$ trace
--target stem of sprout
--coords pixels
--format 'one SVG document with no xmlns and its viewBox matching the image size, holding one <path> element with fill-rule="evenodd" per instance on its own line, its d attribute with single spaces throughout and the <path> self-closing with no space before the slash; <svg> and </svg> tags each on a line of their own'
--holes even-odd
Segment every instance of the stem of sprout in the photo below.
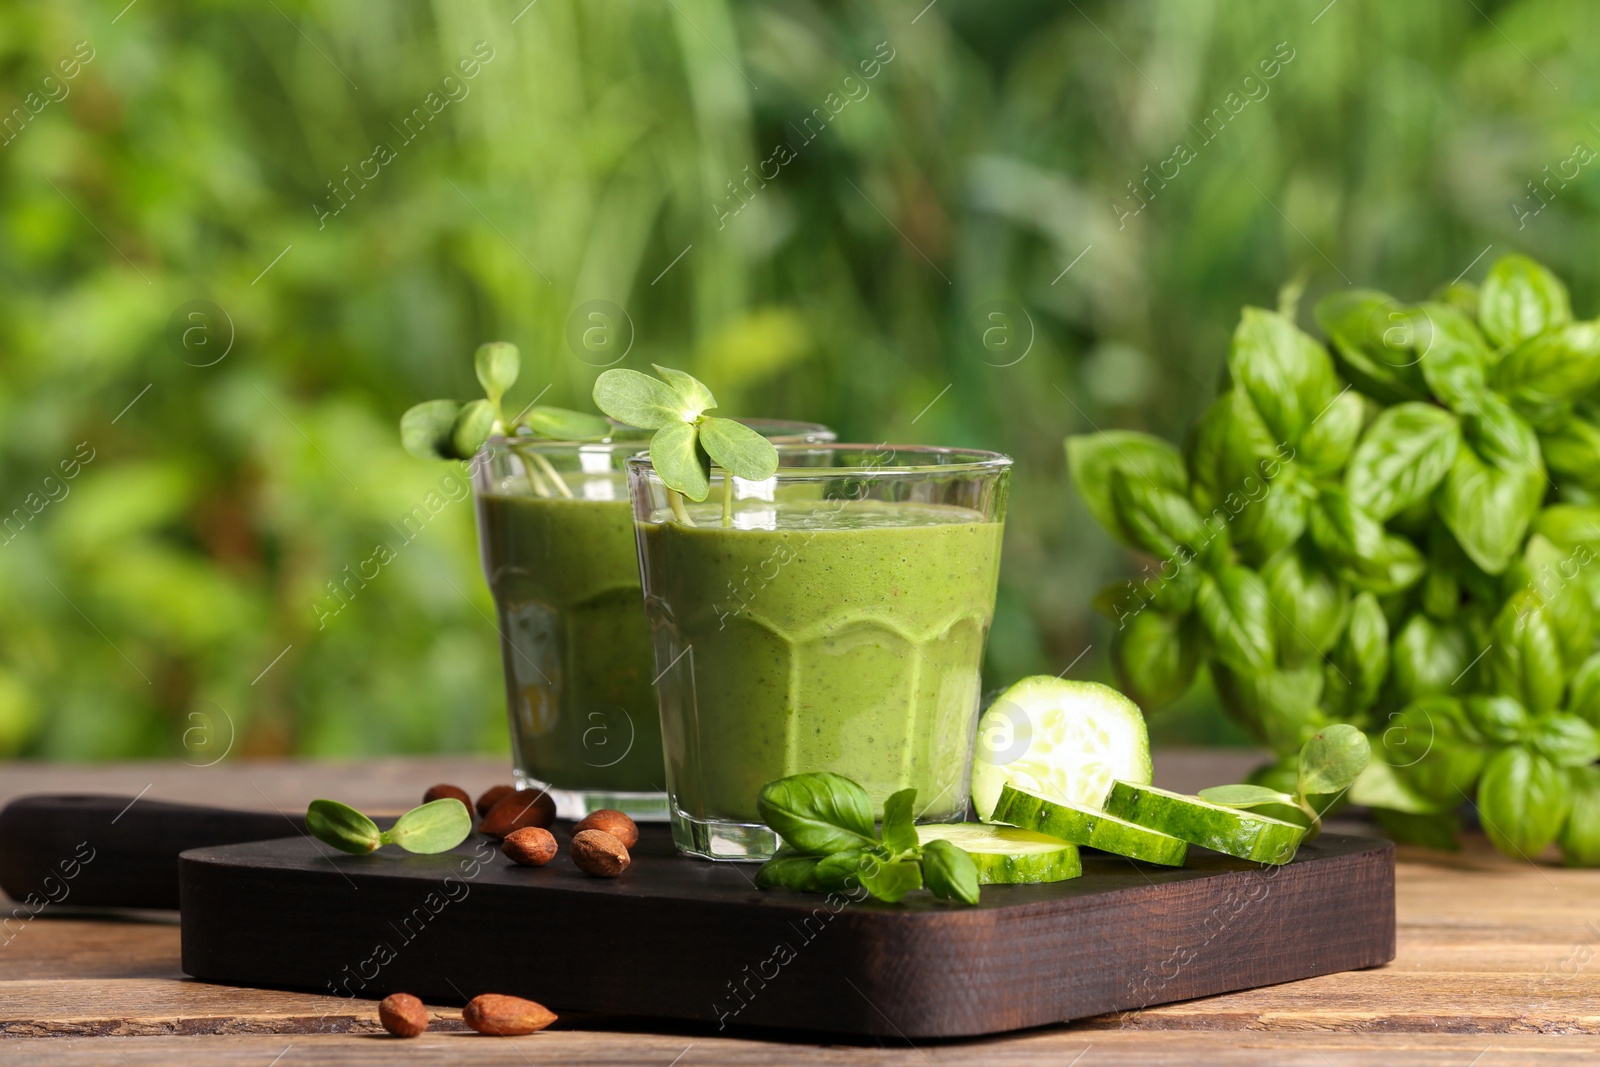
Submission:
<svg viewBox="0 0 1600 1067">
<path fill-rule="evenodd" d="M 733 484 L 733 476 L 730 472 L 724 471 L 723 484 L 721 525 L 724 529 L 732 526 Z"/>
<path fill-rule="evenodd" d="M 682 525 L 691 526 L 695 525 L 686 508 L 683 495 L 675 489 L 667 488 L 668 501 L 675 518 Z"/>
<path fill-rule="evenodd" d="M 561 476 L 543 455 L 535 451 L 528 453 L 543 472 L 555 485 L 561 496 L 573 500 L 574 495 Z"/>
</svg>

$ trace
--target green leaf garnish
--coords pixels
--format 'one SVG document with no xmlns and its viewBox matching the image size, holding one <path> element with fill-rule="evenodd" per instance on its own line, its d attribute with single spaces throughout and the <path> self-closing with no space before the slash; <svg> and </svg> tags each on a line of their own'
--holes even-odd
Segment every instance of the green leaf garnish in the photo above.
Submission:
<svg viewBox="0 0 1600 1067">
<path fill-rule="evenodd" d="M 454 456 L 459 459 L 466 459 L 476 454 L 494 431 L 498 419 L 496 405 L 487 399 L 477 399 L 463 406 L 451 430 L 451 440 Z"/>
<path fill-rule="evenodd" d="M 611 435 L 612 425 L 603 417 L 556 407 L 542 405 L 530 408 L 520 422 L 540 436 L 554 440 L 575 441 L 600 440 Z"/>
<path fill-rule="evenodd" d="M 344 852 L 359 855 L 369 853 L 377 849 L 381 842 L 381 834 L 378 827 L 371 819 L 345 804 L 327 799 L 316 799 L 309 805 L 306 816 L 307 829 L 314 837 Z"/>
<path fill-rule="evenodd" d="M 508 389 L 515 383 L 520 371 L 520 356 L 516 346 L 506 342 L 488 342 L 478 347 L 475 354 L 475 367 L 476 375 L 485 392 L 486 398 L 497 405 Z"/>
<path fill-rule="evenodd" d="M 413 455 L 423 459 L 455 459 L 452 442 L 452 431 L 462 406 L 457 401 L 440 399 L 419 403 L 406 411 L 401 420 L 401 437 L 403 447 Z"/>
<path fill-rule="evenodd" d="M 1231 807 L 1248 808 L 1269 804 L 1285 804 L 1292 805 L 1296 803 L 1294 796 L 1262 786 L 1244 784 L 1209 787 L 1200 791 L 1198 796 L 1213 803 Z"/>
<path fill-rule="evenodd" d="M 1325 728 L 1305 743 L 1300 754 L 1298 790 L 1303 795 L 1338 793 L 1348 788 L 1366 767 L 1370 758 L 1370 742 L 1358 728 L 1348 724 L 1337 724 Z"/>
<path fill-rule="evenodd" d="M 895 792 L 885 800 L 882 824 L 882 839 L 885 846 L 895 855 L 915 854 L 919 846 L 919 838 L 915 827 L 913 807 L 917 790 L 912 787 Z"/>
<path fill-rule="evenodd" d="M 979 901 L 979 885 L 977 867 L 969 854 L 949 841 L 933 839 L 922 849 L 922 871 L 924 881 L 936 898 L 950 900 L 958 900 L 969 905 L 976 905 Z"/>
<path fill-rule="evenodd" d="M 473 823 L 471 815 L 463 804 L 451 797 L 426 803 L 408 811 L 388 830 L 381 834 L 382 844 L 396 844 L 407 851 L 420 854 L 431 854 L 447 851 L 457 846 L 471 834 Z"/>
<path fill-rule="evenodd" d="M 659 380 L 636 371 L 618 368 L 605 371 L 596 380 L 593 396 L 597 407 L 620 423 L 655 431 L 649 448 L 653 466 L 667 488 L 698 503 L 708 496 L 710 468 L 713 462 L 732 476 L 749 481 L 769 479 L 778 467 L 778 453 L 772 444 L 755 431 L 733 420 L 705 415 L 706 410 L 716 407 L 716 399 L 705 385 L 685 372 L 657 365 Z M 724 523 L 728 521 L 731 496 L 725 496 Z"/>
</svg>

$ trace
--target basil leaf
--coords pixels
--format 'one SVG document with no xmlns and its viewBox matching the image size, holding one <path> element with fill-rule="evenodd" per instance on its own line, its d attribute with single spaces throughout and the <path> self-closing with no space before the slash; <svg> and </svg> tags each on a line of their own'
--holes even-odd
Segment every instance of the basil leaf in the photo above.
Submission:
<svg viewBox="0 0 1600 1067">
<path fill-rule="evenodd" d="M 1367 766 L 1370 759 L 1370 745 L 1365 735 L 1353 725 L 1335 724 L 1325 728 L 1307 741 L 1300 752 L 1298 788 L 1302 795 L 1339 793 L 1348 788 Z"/>
<path fill-rule="evenodd" d="M 1485 657 L 1495 692 L 1516 697 L 1534 715 L 1552 710 L 1559 704 L 1566 684 L 1567 673 L 1560 643 L 1546 614 L 1531 594 L 1523 594 L 1509 600 L 1495 619 L 1494 646 Z"/>
<path fill-rule="evenodd" d="M 1119 470 L 1112 470 L 1109 477 L 1111 496 L 1119 528 L 1133 547 L 1140 548 L 1164 559 L 1175 559 L 1183 548 L 1192 556 L 1196 545 L 1203 545 L 1207 539 L 1198 514 L 1184 495 L 1152 484 L 1138 475 L 1130 476 Z"/>
<path fill-rule="evenodd" d="M 487 398 L 496 405 L 518 378 L 520 367 L 520 355 L 516 345 L 506 342 L 488 342 L 476 348 L 474 362 L 476 375 Z"/>
<path fill-rule="evenodd" d="M 1571 482 L 1581 486 L 1593 493 L 1600 492 L 1600 426 L 1579 418 L 1573 418 L 1562 426 L 1539 436 L 1543 456 L 1549 470 L 1564 482 Z"/>
<path fill-rule="evenodd" d="M 450 435 L 463 405 L 453 400 L 434 400 L 417 404 L 407 410 L 401 418 L 401 442 L 405 450 L 414 456 L 424 459 L 450 459 L 455 457 Z"/>
<path fill-rule="evenodd" d="M 1450 470 L 1434 497 L 1438 514 L 1471 559 L 1490 575 L 1503 572 L 1520 545 L 1548 486 L 1536 436 L 1530 427 L 1501 402 L 1486 394 L 1478 411 L 1462 419 L 1463 441 Z"/>
<path fill-rule="evenodd" d="M 1276 647 L 1273 611 L 1262 583 L 1254 572 L 1242 567 L 1226 567 L 1215 575 L 1201 574 L 1195 607 L 1202 625 L 1210 638 L 1218 659 L 1238 671 L 1258 674 L 1268 671 L 1275 662 Z"/>
<path fill-rule="evenodd" d="M 884 846 L 894 855 L 916 852 L 919 847 L 919 838 L 914 822 L 913 807 L 917 791 L 914 787 L 893 792 L 885 801 L 881 836 Z"/>
<path fill-rule="evenodd" d="M 813 772 L 783 778 L 769 783 L 761 789 L 758 799 L 758 810 L 762 820 L 792 848 L 801 853 L 820 855 L 877 845 L 871 802 L 861 785 L 844 776 L 831 772 Z"/>
<path fill-rule="evenodd" d="M 1535 532 L 1547 538 L 1561 549 L 1573 555 L 1576 563 L 1581 568 L 1592 562 L 1595 555 L 1600 555 L 1600 506 L 1565 504 L 1554 504 L 1542 510 L 1532 525 Z M 1588 550 L 1581 554 L 1576 551 L 1581 548 Z"/>
<path fill-rule="evenodd" d="M 1420 331 L 1419 346 L 1423 354 L 1419 364 L 1422 375 L 1433 393 L 1453 411 L 1476 410 L 1478 400 L 1488 388 L 1488 368 L 1493 358 L 1489 346 L 1474 322 L 1458 309 L 1437 303 L 1427 303 L 1420 306 L 1413 318 Z"/>
<path fill-rule="evenodd" d="M 312 836 L 342 851 L 353 854 L 365 854 L 376 850 L 381 842 L 381 835 L 378 827 L 371 819 L 347 805 L 329 799 L 316 799 L 309 805 L 306 816 L 306 827 Z"/>
<path fill-rule="evenodd" d="M 657 430 L 650 442 L 649 453 L 652 464 L 664 483 L 694 501 L 703 501 L 709 494 L 710 459 L 699 446 L 698 427 L 691 423 L 679 422 L 666 425 Z"/>
<path fill-rule="evenodd" d="M 598 440 L 609 436 L 612 431 L 612 424 L 602 417 L 557 407 L 540 405 L 532 408 L 523 416 L 522 423 L 539 435 L 552 440 L 571 441 Z"/>
<path fill-rule="evenodd" d="M 1585 720 L 1575 715 L 1558 712 L 1548 712 L 1535 718 L 1525 735 L 1525 742 L 1531 749 L 1563 767 L 1575 767 L 1588 765 L 1600 758 L 1600 734 Z"/>
<path fill-rule="evenodd" d="M 1560 405 L 1587 392 L 1600 382 L 1600 323 L 1580 322 L 1557 327 L 1523 341 L 1495 366 L 1492 378 L 1494 387 L 1518 404 L 1537 410 L 1547 405 Z"/>
<path fill-rule="evenodd" d="M 1211 664 L 1214 685 L 1224 707 L 1242 723 L 1259 742 L 1276 754 L 1296 753 L 1307 738 L 1329 723 L 1322 706 L 1323 672 L 1316 667 L 1258 672 L 1236 672 L 1219 660 Z"/>
<path fill-rule="evenodd" d="M 948 841 L 940 839 L 929 842 L 923 849 L 922 864 L 922 877 L 935 897 L 944 900 L 958 900 L 971 906 L 979 903 L 979 884 L 976 864 L 966 852 Z"/>
<path fill-rule="evenodd" d="M 1334 715 L 1351 716 L 1371 707 L 1389 670 L 1389 630 L 1386 617 L 1375 596 L 1369 592 L 1362 592 L 1352 599 L 1344 631 L 1333 647 L 1325 671 L 1327 709 Z"/>
<path fill-rule="evenodd" d="M 1600 767 L 1590 766 L 1568 770 L 1572 804 L 1570 814 L 1559 838 L 1564 863 L 1569 866 L 1586 867 L 1600 866 Z"/>
<path fill-rule="evenodd" d="M 870 859 L 875 865 L 884 862 L 883 856 L 874 856 L 871 849 L 857 848 L 837 852 L 820 857 L 811 872 L 812 888 L 817 891 L 853 891 L 861 881 L 862 865 Z"/>
<path fill-rule="evenodd" d="M 896 903 L 910 891 L 923 888 L 923 871 L 921 862 L 915 859 L 887 861 L 870 852 L 861 857 L 857 872 L 860 882 L 872 896 L 888 903 Z"/>
<path fill-rule="evenodd" d="M 1377 809 L 1387 809 L 1394 812 L 1409 814 L 1430 814 L 1450 810 L 1460 805 L 1461 796 L 1452 792 L 1448 798 L 1441 801 L 1427 797 L 1412 787 L 1387 760 L 1389 754 L 1385 752 L 1385 758 L 1371 760 L 1346 795 L 1351 803 Z M 1477 772 L 1475 768 L 1472 778 L 1465 782 L 1465 788 L 1471 788 Z"/>
<path fill-rule="evenodd" d="M 1399 779 L 1414 792 L 1444 807 L 1454 807 L 1469 795 L 1489 754 L 1474 726 L 1468 721 L 1461 702 L 1452 698 L 1432 697 L 1413 703 L 1391 717 L 1381 737 L 1384 761 L 1393 765 Z"/>
<path fill-rule="evenodd" d="M 1362 590 L 1385 594 L 1405 589 L 1419 581 L 1427 567 L 1418 550 L 1405 538 L 1387 533 L 1381 523 L 1352 502 L 1345 490 L 1329 487 L 1323 491 L 1311 509 L 1309 527 L 1314 544 L 1335 562 L 1339 575 Z"/>
<path fill-rule="evenodd" d="M 1238 514 L 1245 506 L 1238 502 L 1258 500 L 1266 485 L 1296 455 L 1292 445 L 1275 439 L 1243 389 L 1234 387 L 1219 395 L 1195 424 L 1185 442 L 1184 458 L 1194 501 L 1205 512 L 1225 505 L 1231 514 Z"/>
<path fill-rule="evenodd" d="M 1570 712 L 1582 718 L 1593 726 L 1600 727 L 1600 653 L 1595 653 L 1583 662 L 1576 671 L 1570 683 L 1570 693 L 1567 706 Z"/>
<path fill-rule="evenodd" d="M 1528 606 L 1541 608 L 1548 620 L 1559 644 L 1566 667 L 1575 670 L 1594 649 L 1594 607 L 1584 582 L 1578 579 L 1578 570 L 1592 557 L 1586 548 L 1569 554 L 1538 533 L 1529 537 L 1521 563 L 1508 572 L 1526 592 L 1523 597 Z"/>
<path fill-rule="evenodd" d="M 1382 521 L 1427 498 L 1450 470 L 1461 442 L 1459 423 L 1452 414 L 1429 404 L 1407 403 L 1388 408 L 1373 421 L 1355 450 L 1345 474 L 1345 485 L 1352 503 Z"/>
<path fill-rule="evenodd" d="M 1401 701 L 1408 703 L 1426 696 L 1443 693 L 1452 688 L 1478 652 L 1471 647 L 1469 635 L 1457 625 L 1437 623 L 1422 613 L 1409 618 L 1395 635 L 1391 655 L 1391 670 L 1396 691 Z"/>
<path fill-rule="evenodd" d="M 1316 415 L 1301 435 L 1295 455 L 1296 461 L 1305 465 L 1316 476 L 1332 476 L 1344 469 L 1361 435 L 1366 417 L 1366 405 L 1360 393 L 1350 389 L 1337 395 L 1320 414 Z"/>
<path fill-rule="evenodd" d="M 1437 621 L 1448 622 L 1457 615 L 1461 602 L 1460 584 L 1455 574 L 1438 559 L 1434 559 L 1420 586 L 1421 604 L 1424 612 Z"/>
<path fill-rule="evenodd" d="M 1572 806 L 1571 787 L 1566 773 L 1549 760 L 1520 746 L 1510 746 L 1495 754 L 1487 763 L 1477 791 L 1477 801 L 1484 828 L 1490 839 L 1502 852 L 1532 860 L 1553 841 L 1564 826 Z"/>
<path fill-rule="evenodd" d="M 1335 398 L 1340 388 L 1331 359 L 1323 347 L 1282 314 L 1246 306 L 1234 334 L 1227 359 L 1231 379 L 1243 389 L 1275 437 L 1281 441 L 1295 441 L 1315 417 Z"/>
<path fill-rule="evenodd" d="M 819 863 L 819 857 L 797 853 L 787 849 L 780 849 L 775 855 L 761 866 L 756 873 L 755 883 L 760 889 L 785 888 L 797 891 L 812 891 L 816 888 L 815 871 Z"/>
<path fill-rule="evenodd" d="M 1495 744 L 1508 744 L 1517 741 L 1529 727 L 1531 721 L 1527 710 L 1519 700 L 1511 696 L 1477 696 L 1467 698 L 1462 705 L 1467 723 L 1482 739 Z"/>
<path fill-rule="evenodd" d="M 1289 666 L 1302 666 L 1321 662 L 1324 653 L 1334 645 L 1344 628 L 1349 596 L 1342 584 L 1319 565 L 1308 546 L 1301 545 L 1279 553 L 1262 573 L 1268 597 L 1274 609 L 1280 661 Z"/>
<path fill-rule="evenodd" d="M 498 416 L 495 405 L 485 399 L 476 399 L 463 406 L 457 416 L 450 433 L 450 447 L 453 458 L 465 460 L 473 457 L 492 434 Z"/>
<path fill-rule="evenodd" d="M 1113 663 L 1120 685 L 1142 708 L 1153 709 L 1166 705 L 1184 694 L 1193 683 L 1204 651 L 1204 641 L 1197 624 L 1190 619 L 1177 617 L 1155 610 L 1139 612 L 1113 634 L 1111 649 Z"/>
<path fill-rule="evenodd" d="M 1266 494 L 1257 500 L 1247 499 L 1235 516 L 1233 530 L 1235 540 L 1253 562 L 1264 562 L 1297 540 L 1307 525 L 1308 507 L 1306 498 L 1299 493 L 1297 480 L 1286 472 L 1267 487 Z M 1225 499 L 1224 506 L 1232 508 L 1236 493 Z"/>
<path fill-rule="evenodd" d="M 1186 491 L 1187 479 L 1180 454 L 1171 444 L 1149 435 L 1126 431 L 1113 431 L 1104 433 L 1067 437 L 1066 454 L 1072 479 L 1091 514 L 1104 529 L 1128 543 L 1112 500 L 1110 484 L 1112 472 L 1120 472 L 1129 477 L 1148 480 L 1161 488 L 1180 493 Z"/>
<path fill-rule="evenodd" d="M 1571 321 L 1572 315 L 1566 286 L 1552 273 L 1525 255 L 1507 255 L 1494 264 L 1480 289 L 1479 320 L 1484 332 L 1493 343 L 1502 347 L 1516 344 Z"/>
<path fill-rule="evenodd" d="M 1386 403 L 1426 399 L 1427 388 L 1417 363 L 1415 327 L 1405 310 L 1389 295 L 1371 290 L 1348 289 L 1325 296 L 1315 307 L 1315 317 L 1331 341 L 1339 370 L 1364 393 Z"/>
<path fill-rule="evenodd" d="M 653 368 L 662 380 L 666 382 L 682 401 L 681 410 L 686 421 L 718 406 L 716 401 L 708 387 L 686 372 L 653 364 Z"/>
<path fill-rule="evenodd" d="M 1240 808 L 1251 808 L 1266 804 L 1280 804 L 1295 805 L 1295 797 L 1280 791 L 1257 785 L 1239 784 L 1211 787 L 1199 790 L 1198 796 L 1213 803 Z"/>
<path fill-rule="evenodd" d="M 687 410 L 688 406 L 680 394 L 664 382 L 637 371 L 621 368 L 612 368 L 602 372 L 596 380 L 593 391 L 593 401 L 602 412 L 621 423 L 647 430 L 657 430 L 675 423 L 683 423 L 693 420 L 700 412 Z"/>
<path fill-rule="evenodd" d="M 779 460 L 776 448 L 758 432 L 743 424 L 727 419 L 707 416 L 701 422 L 699 428 L 699 442 L 712 461 L 736 477 L 750 481 L 760 481 L 772 477 L 778 466 Z"/>
<path fill-rule="evenodd" d="M 409 852 L 420 854 L 433 854 L 448 851 L 465 841 L 473 830 L 473 817 L 460 801 L 452 798 L 445 798 L 423 804 L 410 810 L 401 816 L 390 829 L 381 834 L 381 843 L 397 845 Z"/>
</svg>

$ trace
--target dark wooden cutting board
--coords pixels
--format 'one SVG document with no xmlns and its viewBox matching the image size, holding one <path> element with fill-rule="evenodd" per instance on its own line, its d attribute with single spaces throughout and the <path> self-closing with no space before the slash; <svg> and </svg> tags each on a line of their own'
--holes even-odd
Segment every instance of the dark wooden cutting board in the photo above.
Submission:
<svg viewBox="0 0 1600 1067">
<path fill-rule="evenodd" d="M 180 858 L 183 969 L 199 979 L 370 998 L 402 990 L 431 1001 L 460 1003 L 483 991 L 524 995 L 559 1010 L 690 1020 L 722 1027 L 773 1027 L 915 1039 L 992 1033 L 1383 964 L 1395 956 L 1394 852 L 1388 841 L 1326 833 L 1284 868 L 1267 868 L 1193 848 L 1183 869 L 1158 868 L 1084 850 L 1084 877 L 1051 885 L 984 887 L 978 908 L 946 905 L 918 892 L 898 906 L 753 887 L 754 864 L 716 864 L 675 855 L 665 828 L 646 826 L 628 872 L 613 881 L 585 877 L 563 852 L 545 869 L 514 868 L 488 839 L 475 836 L 452 853 L 415 857 L 390 849 L 364 857 L 337 855 L 304 837 L 193 849 Z"/>
</svg>

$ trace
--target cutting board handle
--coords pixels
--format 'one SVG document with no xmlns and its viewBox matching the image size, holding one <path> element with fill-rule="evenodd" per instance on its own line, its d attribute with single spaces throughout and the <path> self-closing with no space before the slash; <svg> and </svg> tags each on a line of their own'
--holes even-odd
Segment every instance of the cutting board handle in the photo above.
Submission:
<svg viewBox="0 0 1600 1067">
<path fill-rule="evenodd" d="M 178 855 L 187 849 L 291 836 L 304 832 L 304 817 L 273 812 L 247 812 L 125 795 L 24 795 L 0 810 L 0 886 L 11 899 L 15 919 L 29 917 L 50 906 L 177 909 L 179 896 Z"/>
</svg>

